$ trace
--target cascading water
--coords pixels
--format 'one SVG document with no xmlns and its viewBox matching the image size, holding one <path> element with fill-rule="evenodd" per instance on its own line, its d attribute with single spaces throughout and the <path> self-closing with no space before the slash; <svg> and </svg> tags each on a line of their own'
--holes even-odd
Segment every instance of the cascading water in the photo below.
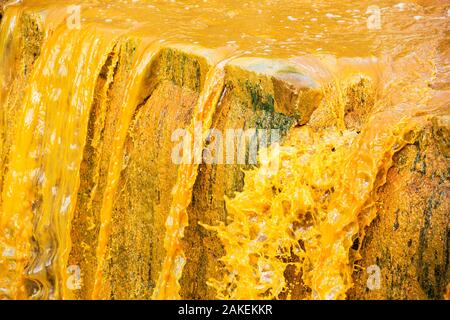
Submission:
<svg viewBox="0 0 450 320">
<path fill-rule="evenodd" d="M 446 4 L 436 0 L 399 3 L 392 1 L 339 1 L 263 1 L 256 3 L 231 1 L 125 1 L 113 0 L 77 1 L 23 0 L 4 3 L 0 31 L 0 156 L 0 298 L 13 299 L 203 298 L 240 299 L 344 299 L 356 284 L 355 273 L 365 256 L 361 249 L 367 232 L 379 215 L 385 185 L 395 185 L 389 174 L 399 163 L 397 158 L 411 146 L 416 146 L 429 129 L 437 151 L 422 162 L 432 166 L 433 176 L 422 175 L 429 181 L 440 181 L 426 196 L 439 199 L 434 207 L 444 222 L 433 225 L 433 230 L 448 242 L 448 191 L 448 43 L 449 18 Z M 213 143 L 210 130 L 247 129 L 252 128 L 281 131 L 280 141 L 260 150 L 259 165 L 204 163 L 204 151 Z M 421 273 L 417 264 L 418 297 L 441 298 L 448 282 L 448 270 L 439 271 L 439 277 Z M 178 164 L 172 163 L 173 132 L 179 128 L 192 137 Z M 442 268 L 446 247 L 438 247 L 434 258 L 418 253 L 421 262 Z M 421 228 L 418 247 L 429 239 Z M 425 216 L 424 227 L 429 228 L 431 218 Z M 421 160 L 419 151 L 414 162 L 414 169 Z"/>
</svg>

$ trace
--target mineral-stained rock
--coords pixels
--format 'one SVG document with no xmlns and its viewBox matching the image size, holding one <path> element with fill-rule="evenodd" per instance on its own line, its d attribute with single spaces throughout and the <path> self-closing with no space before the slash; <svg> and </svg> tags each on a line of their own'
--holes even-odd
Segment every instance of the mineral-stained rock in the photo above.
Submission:
<svg viewBox="0 0 450 320">
<path fill-rule="evenodd" d="M 28 1 L 3 7 L 6 1 L 0 0 L 0 256 L 0 298 L 148 299 L 154 297 L 167 254 L 164 242 L 174 199 L 183 196 L 173 191 L 181 176 L 176 146 L 193 123 L 195 111 L 208 103 L 207 89 L 220 97 L 213 106 L 211 129 L 205 137 L 200 137 L 201 157 L 187 208 L 188 226 L 173 236 L 180 240 L 185 259 L 181 272 L 179 297 L 187 299 L 215 299 L 218 293 L 208 282 L 212 279 L 220 279 L 226 271 L 224 263 L 224 243 L 211 226 L 228 226 L 232 218 L 225 202 L 245 190 L 245 177 L 249 170 L 263 166 L 249 146 L 256 141 L 254 151 L 265 151 L 267 147 L 281 145 L 298 132 L 307 132 L 313 136 L 300 143 L 310 143 L 310 154 L 317 146 L 324 147 L 322 163 L 334 154 L 333 140 L 358 136 L 381 110 L 392 119 L 400 119 L 391 130 L 409 114 L 406 105 L 428 115 L 411 139 L 397 137 L 404 148 L 395 143 L 385 154 L 394 154 L 391 167 L 374 175 L 376 190 L 367 193 L 375 203 L 371 224 L 359 230 L 353 238 L 348 260 L 341 270 L 355 266 L 351 279 L 353 286 L 346 294 L 349 299 L 442 299 L 449 283 L 449 162 L 450 152 L 448 102 L 448 32 L 432 44 L 429 58 L 426 44 L 412 54 L 386 53 L 401 62 L 367 57 L 341 57 L 346 47 L 336 55 L 316 53 L 282 57 L 233 51 L 233 46 L 207 47 L 191 44 L 187 33 L 178 41 L 162 39 L 141 15 L 134 19 L 99 22 L 95 7 L 83 8 L 87 23 L 78 29 L 67 30 L 64 21 L 69 2 Z M 315 298 L 311 280 L 303 277 L 309 270 L 295 267 L 305 256 L 291 254 L 283 278 L 287 285 L 276 298 Z M 369 128 L 373 139 L 360 144 L 379 150 L 377 128 Z M 214 27 L 213 20 L 201 17 L 190 30 Z M 337 191 L 330 187 L 317 202 L 326 207 L 329 195 Z M 439 101 L 435 109 L 428 107 L 429 95 Z M 314 172 L 311 179 L 324 180 L 323 172 Z M 70 188 L 68 197 L 58 189 L 61 185 Z M 215 75 L 219 80 L 216 88 L 208 87 Z M 380 155 L 381 169 L 391 160 Z M 267 35 L 257 35 L 254 39 L 272 41 Z M 303 220 L 313 220 L 313 213 L 307 211 Z M 71 282 L 73 274 L 80 276 L 81 283 Z M 290 225 L 278 240 L 289 236 Z M 364 207 L 355 218 L 364 219 Z M 370 160 L 353 150 L 357 155 L 370 164 Z M 353 168 L 343 168 L 349 177 Z M 299 241 L 298 247 L 305 251 L 305 244 Z M 358 176 L 353 185 L 365 179 Z M 232 20 L 237 13 L 227 13 Z"/>
<path fill-rule="evenodd" d="M 445 153 L 449 146 L 447 139 L 448 135 L 441 135 L 449 129 L 445 116 L 432 119 L 423 129 L 415 142 L 407 146 L 395 155 L 393 167 L 388 172 L 386 184 L 377 191 L 378 195 L 377 207 L 378 215 L 367 230 L 366 237 L 362 244 L 354 243 L 354 250 L 361 246 L 360 252 L 363 258 L 354 274 L 355 286 L 350 292 L 349 297 L 355 299 L 442 299 L 449 279 L 449 211 L 449 162 Z M 370 282 L 379 276 L 379 281 L 375 286 Z M 375 274 L 373 267 L 379 268 L 379 274 Z"/>
</svg>

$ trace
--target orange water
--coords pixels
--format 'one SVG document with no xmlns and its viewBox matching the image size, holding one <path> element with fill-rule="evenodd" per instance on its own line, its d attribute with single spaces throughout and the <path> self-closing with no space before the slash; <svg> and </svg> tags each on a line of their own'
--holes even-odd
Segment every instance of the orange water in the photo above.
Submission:
<svg viewBox="0 0 450 320">
<path fill-rule="evenodd" d="M 226 202 L 232 220 L 231 224 L 214 227 L 225 246 L 224 278 L 210 280 L 221 298 L 274 298 L 286 289 L 284 271 L 289 264 L 302 271 L 304 283 L 311 289 L 310 298 L 330 299 L 343 298 L 350 285 L 354 261 L 350 261 L 349 250 L 356 235 L 361 233 L 376 215 L 373 205 L 375 189 L 391 165 L 393 154 L 414 138 L 415 132 L 428 118 L 436 114 L 448 114 L 448 43 L 449 19 L 446 1 L 418 1 L 401 4 L 395 1 L 248 1 L 223 0 L 193 1 L 77 1 L 81 6 L 80 29 L 68 29 L 67 22 L 69 1 L 24 0 L 10 2 L 6 5 L 0 33 L 0 103 L 5 106 L 16 98 L 9 90 L 14 77 L 20 28 L 18 21 L 24 13 L 39 12 L 43 20 L 44 38 L 40 54 L 27 81 L 23 101 L 14 123 L 10 124 L 8 110 L 2 109 L 1 146 L 4 155 L 5 137 L 11 137 L 11 148 L 1 164 L 3 173 L 0 212 L 0 298 L 73 298 L 67 287 L 67 267 L 71 246 L 70 232 L 80 179 L 79 175 L 91 106 L 95 95 L 95 85 L 105 61 L 124 37 L 133 36 L 142 39 L 131 71 L 113 144 L 106 187 L 101 210 L 101 224 L 96 251 L 97 267 L 92 298 L 100 298 L 107 243 L 110 234 L 112 205 L 123 162 L 124 143 L 148 65 L 160 48 L 171 42 L 218 49 L 194 112 L 190 131 L 194 130 L 194 121 L 203 121 L 202 139 L 210 125 L 223 85 L 224 67 L 232 57 L 261 57 L 286 59 L 320 83 L 340 85 L 357 76 L 369 77 L 373 82 L 378 96 L 374 110 L 360 132 L 345 127 L 339 89 L 325 96 L 337 121 L 335 126 L 318 130 L 307 125 L 293 130 L 279 148 L 269 148 L 269 158 L 281 157 L 281 165 L 276 171 L 265 166 L 247 173 L 243 192 Z M 187 211 L 199 165 L 182 165 L 175 185 L 164 244 L 167 253 L 153 297 L 158 299 L 179 298 L 179 281 L 186 255 L 179 245 L 188 222 Z M 381 29 L 368 29 L 366 10 L 374 4 L 381 12 Z M 292 254 L 296 256 L 295 262 L 286 262 Z"/>
</svg>

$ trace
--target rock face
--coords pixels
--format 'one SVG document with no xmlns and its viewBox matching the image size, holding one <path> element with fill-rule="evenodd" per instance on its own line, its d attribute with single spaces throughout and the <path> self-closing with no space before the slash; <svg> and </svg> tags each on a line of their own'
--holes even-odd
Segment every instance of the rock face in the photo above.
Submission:
<svg viewBox="0 0 450 320">
<path fill-rule="evenodd" d="M 394 164 L 388 172 L 386 184 L 378 190 L 378 216 L 368 229 L 365 241 L 361 244 L 362 268 L 355 272 L 355 287 L 351 290 L 350 299 L 441 299 L 445 293 L 449 270 L 448 265 L 449 248 L 448 219 L 449 205 L 447 192 L 448 188 L 448 143 L 443 141 L 448 138 L 448 126 L 448 117 L 433 118 L 423 130 L 414 143 L 407 146 L 395 155 Z M 377 290 L 370 290 L 367 285 L 369 276 L 364 270 L 372 264 L 380 267 L 380 282 Z"/>
<path fill-rule="evenodd" d="M 397 56 L 386 46 L 389 59 L 347 58 L 340 53 L 287 55 L 263 57 L 258 50 L 250 54 L 229 46 L 217 48 L 169 41 L 155 33 L 155 27 L 138 24 L 148 18 L 138 13 L 130 19 L 120 12 L 131 9 L 115 2 L 108 16 L 118 17 L 113 23 L 96 19 L 103 9 L 95 6 L 82 12 L 87 22 L 72 30 L 66 26 L 67 2 L 55 4 L 40 0 L 0 6 L 1 25 L 0 44 L 0 157 L 0 298 L 63 299 L 139 299 L 180 297 L 185 299 L 258 298 L 443 299 L 449 279 L 449 127 L 446 46 L 441 34 L 426 40 L 420 39 L 420 51 Z M 275 172 L 265 169 L 266 162 L 253 151 L 272 151 L 282 147 L 281 169 Z M 255 171 L 274 182 L 284 169 L 293 180 L 276 182 L 268 195 L 264 179 L 259 181 Z M 277 195 L 286 194 L 287 208 L 276 207 Z M 236 291 L 232 281 L 251 284 L 247 291 Z M 261 231 L 274 220 L 274 239 Z M 243 257 L 242 264 L 254 269 L 238 269 L 231 257 Z M 205 18 L 188 26 L 194 30 L 212 22 Z M 192 163 L 180 163 L 187 151 L 192 150 Z M 264 243 L 250 248 L 254 255 L 248 256 L 244 244 Z M 298 235 L 313 225 L 318 234 Z M 298 170 L 304 158 L 310 175 Z M 177 272 L 165 276 L 164 269 L 168 264 Z M 430 27 L 443 31 L 438 19 Z M 311 190 L 311 199 L 297 191 Z M 439 73 L 435 73 L 427 58 L 436 64 Z M 278 253 L 285 245 L 290 255 Z M 197 121 L 201 123 L 200 135 L 195 130 Z M 185 197 L 185 207 L 175 205 Z M 258 223 L 249 220 L 255 216 L 262 217 Z M 269 289 L 261 293 L 260 281 Z M 290 190 L 286 187 L 303 175 Z M 263 256 L 273 247 L 274 256 Z M 216 283 L 227 286 L 224 294 Z M 196 147 L 200 149 L 200 162 L 196 157 Z M 199 31 L 199 41 L 207 37 Z"/>
</svg>

